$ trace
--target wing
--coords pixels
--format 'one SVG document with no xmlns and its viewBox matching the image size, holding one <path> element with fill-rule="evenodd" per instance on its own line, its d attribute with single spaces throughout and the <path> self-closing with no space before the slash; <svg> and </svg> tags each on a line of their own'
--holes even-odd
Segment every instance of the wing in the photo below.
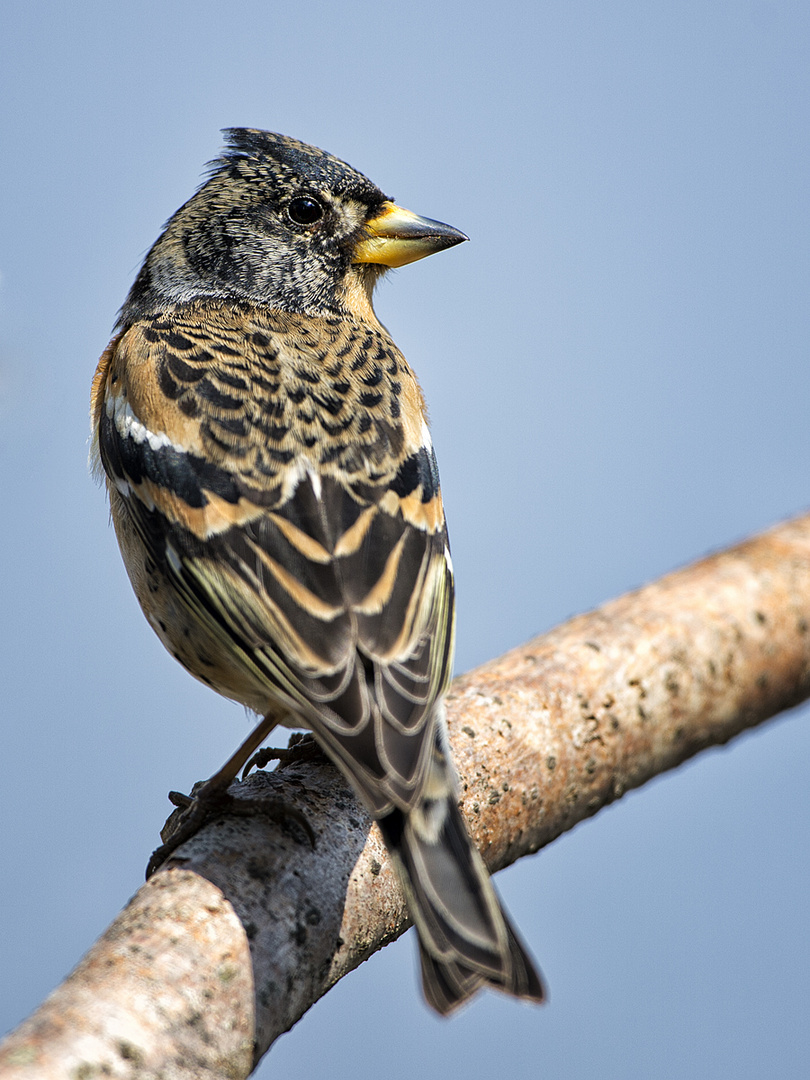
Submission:
<svg viewBox="0 0 810 1080">
<path fill-rule="evenodd" d="M 437 470 L 416 381 L 384 331 L 344 320 L 314 320 L 194 306 L 174 315 L 137 324 L 114 342 L 100 365 L 94 392 L 98 452 L 114 493 L 113 505 L 138 540 L 144 564 L 152 567 L 190 624 L 201 629 L 219 667 L 238 668 L 239 678 L 218 687 L 225 692 L 240 679 L 261 694 L 298 714 L 358 788 L 375 816 L 416 803 L 424 783 L 437 721 L 435 703 L 446 687 L 452 667 L 454 611 L 452 573 Z M 211 676 L 195 669 L 195 657 L 178 644 L 175 653 L 199 678 Z"/>
</svg>

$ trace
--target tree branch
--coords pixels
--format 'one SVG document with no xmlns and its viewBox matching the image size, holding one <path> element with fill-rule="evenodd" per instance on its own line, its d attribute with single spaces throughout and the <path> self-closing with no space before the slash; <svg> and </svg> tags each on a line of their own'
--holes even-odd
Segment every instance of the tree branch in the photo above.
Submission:
<svg viewBox="0 0 810 1080">
<path fill-rule="evenodd" d="M 231 790 L 239 796 L 280 798 L 305 816 L 317 837 L 314 849 L 292 817 L 280 824 L 265 817 L 232 815 L 212 822 L 182 848 L 140 891 L 64 983 L 0 1048 L 0 1076 L 15 1080 L 86 1077 L 245 1078 L 278 1035 L 290 1028 L 331 985 L 407 927 L 406 911 L 379 835 L 332 766 L 310 762 L 255 776 Z M 461 779 L 463 810 L 489 867 L 494 871 L 541 847 L 631 788 L 805 699 L 810 690 L 810 516 L 805 516 L 617 599 L 456 680 L 447 703 L 451 740 Z"/>
</svg>

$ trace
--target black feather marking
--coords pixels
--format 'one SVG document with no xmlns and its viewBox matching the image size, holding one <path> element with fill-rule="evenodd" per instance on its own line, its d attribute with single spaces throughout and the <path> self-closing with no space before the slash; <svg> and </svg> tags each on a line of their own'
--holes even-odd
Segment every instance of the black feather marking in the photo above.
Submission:
<svg viewBox="0 0 810 1080">
<path fill-rule="evenodd" d="M 170 330 L 165 339 L 165 344 L 172 349 L 177 349 L 181 351 L 188 351 L 194 348 L 194 342 L 182 334 L 174 330 Z"/>
<path fill-rule="evenodd" d="M 233 504 L 239 501 L 239 490 L 236 482 L 230 473 L 203 459 L 169 445 L 153 448 L 148 439 L 139 440 L 130 434 L 122 435 L 106 411 L 102 416 L 99 431 L 100 450 L 104 461 L 110 463 L 112 474 L 137 485 L 146 479 L 179 497 L 192 508 L 200 508 L 207 504 L 206 490 Z"/>
<path fill-rule="evenodd" d="M 267 447 L 266 451 L 272 460 L 280 464 L 289 464 L 295 456 L 293 452 L 289 450 L 279 450 L 272 447 Z"/>
<path fill-rule="evenodd" d="M 369 374 L 363 377 L 361 381 L 370 388 L 378 385 L 382 381 L 383 375 L 382 369 L 379 365 L 375 365 L 373 371 Z"/>
<path fill-rule="evenodd" d="M 226 417 L 218 418 L 216 422 L 217 426 L 230 434 L 242 439 L 247 435 L 247 427 L 244 417 Z"/>
<path fill-rule="evenodd" d="M 208 344 L 212 351 L 225 356 L 237 357 L 242 355 L 242 351 L 214 338 L 209 338 Z"/>
<path fill-rule="evenodd" d="M 339 460 L 348 448 L 347 444 L 342 442 L 337 442 L 323 448 L 319 459 L 321 464 L 330 464 Z"/>
<path fill-rule="evenodd" d="M 243 458 L 247 455 L 249 448 L 244 442 L 227 437 L 225 425 L 222 421 L 208 419 L 204 421 L 201 427 L 205 442 L 215 447 L 220 451 L 235 459 Z"/>
<path fill-rule="evenodd" d="M 181 382 L 189 383 L 193 383 L 197 382 L 204 377 L 206 373 L 205 368 L 191 365 L 174 353 L 168 353 L 165 358 L 165 362 L 173 377 Z"/>
<path fill-rule="evenodd" d="M 244 407 L 244 401 L 242 397 L 233 396 L 228 394 L 207 375 L 200 381 L 195 391 L 201 399 L 218 409 L 230 411 L 241 411 Z"/>
<path fill-rule="evenodd" d="M 323 431 L 330 436 L 335 436 L 344 432 L 351 428 L 354 422 L 354 416 L 350 415 L 338 423 L 334 424 L 329 424 L 323 416 L 317 416 Z"/>
<path fill-rule="evenodd" d="M 254 376 L 253 380 L 257 390 L 261 390 L 266 396 L 259 397 L 258 403 L 261 409 L 263 415 L 271 417 L 281 417 L 284 413 L 284 405 L 283 401 L 272 398 L 278 391 L 281 383 L 265 381 L 259 377 Z"/>
<path fill-rule="evenodd" d="M 274 442 L 281 442 L 290 430 L 289 425 L 283 424 L 278 424 L 266 421 L 261 418 L 257 418 L 255 422 L 257 426 L 268 439 Z"/>
<path fill-rule="evenodd" d="M 405 498 L 421 486 L 422 493 L 421 498 L 423 503 L 429 502 L 440 490 L 438 470 L 434 452 L 423 446 L 416 453 L 409 456 L 401 465 L 391 484 L 392 490 L 401 498 Z"/>
<path fill-rule="evenodd" d="M 339 397 L 329 394 L 315 394 L 312 399 L 313 401 L 331 415 L 335 416 L 343 409 L 345 402 Z"/>
<path fill-rule="evenodd" d="M 223 368 L 218 368 L 216 374 L 217 379 L 225 385 L 243 393 L 248 392 L 249 387 L 248 383 L 244 377 L 230 370 Z M 236 354 L 235 350 L 231 351 Z"/>
<path fill-rule="evenodd" d="M 165 362 L 158 365 L 157 375 L 159 388 L 170 400 L 175 400 L 186 391 L 186 387 L 177 381 L 172 375 L 169 370 L 168 366 Z"/>
<path fill-rule="evenodd" d="M 440 490 L 440 480 L 437 459 L 432 446 L 429 453 L 423 450 L 427 459 L 429 479 L 427 482 L 422 476 L 422 502 L 427 504 Z"/>
</svg>

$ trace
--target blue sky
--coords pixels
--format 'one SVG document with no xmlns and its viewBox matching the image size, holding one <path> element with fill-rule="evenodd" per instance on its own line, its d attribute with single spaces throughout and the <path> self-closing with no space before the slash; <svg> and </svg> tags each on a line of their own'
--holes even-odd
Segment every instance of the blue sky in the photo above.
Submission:
<svg viewBox="0 0 810 1080">
<path fill-rule="evenodd" d="M 0 593 L 3 695 L 0 863 L 7 877 L 0 901 L 0 1030 L 23 1018 L 65 974 L 135 890 L 168 808 L 165 793 L 211 774 L 248 730 L 242 711 L 198 685 L 166 654 L 140 614 L 120 562 L 103 499 L 86 471 L 89 380 L 139 263 L 165 220 L 193 191 L 226 126 L 257 126 L 292 134 L 343 157 L 411 209 L 461 227 L 473 242 L 388 276 L 376 308 L 421 378 L 430 406 L 459 587 L 458 671 L 468 669 L 568 617 L 805 508 L 810 501 L 808 379 L 810 9 L 803 2 L 550 2 L 482 4 L 183 2 L 66 5 L 9 0 L 0 19 L 0 480 L 5 517 Z M 805 1076 L 808 1053 L 808 723 L 804 708 L 637 791 L 497 880 L 551 985 L 551 1004 L 539 1011 L 488 995 L 450 1023 L 437 1021 L 420 1002 L 411 934 L 343 982 L 269 1053 L 259 1076 L 403 1077 L 624 1078 Z"/>
</svg>

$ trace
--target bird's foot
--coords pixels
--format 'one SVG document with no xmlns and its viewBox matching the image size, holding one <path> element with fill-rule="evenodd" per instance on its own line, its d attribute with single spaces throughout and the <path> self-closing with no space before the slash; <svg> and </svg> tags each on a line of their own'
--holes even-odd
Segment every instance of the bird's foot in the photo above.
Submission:
<svg viewBox="0 0 810 1080">
<path fill-rule="evenodd" d="M 255 768 L 262 769 L 272 761 L 279 761 L 279 768 L 299 763 L 320 760 L 328 760 L 322 749 L 312 735 L 308 733 L 293 732 L 290 736 L 288 748 L 264 748 L 256 752 L 246 764 L 242 772 L 242 780 Z"/>
<path fill-rule="evenodd" d="M 315 835 L 306 817 L 282 799 L 273 797 L 235 797 L 219 784 L 215 784 L 210 780 L 195 785 L 190 796 L 174 791 L 169 793 L 169 799 L 177 809 L 172 813 L 161 831 L 162 844 L 151 854 L 146 871 L 146 879 L 150 878 L 177 849 L 213 819 L 224 815 L 244 817 L 262 815 L 274 821 L 284 823 L 293 822 L 302 829 L 313 849 L 315 845 Z"/>
</svg>

